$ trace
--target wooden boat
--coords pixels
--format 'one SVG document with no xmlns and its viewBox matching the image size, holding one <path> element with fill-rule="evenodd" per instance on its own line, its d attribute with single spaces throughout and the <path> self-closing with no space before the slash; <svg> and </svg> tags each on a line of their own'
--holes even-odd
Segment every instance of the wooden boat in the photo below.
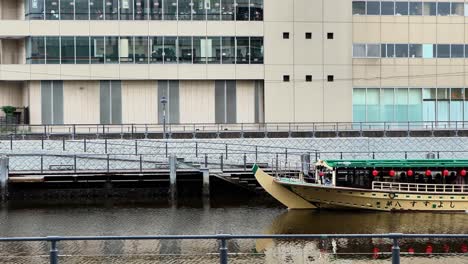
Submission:
<svg viewBox="0 0 468 264">
<path fill-rule="evenodd" d="M 321 160 L 317 162 L 309 177 L 302 172 L 296 177 L 283 177 L 279 174 L 274 177 L 267 174 L 256 165 L 253 168 L 254 175 L 262 187 L 272 196 L 290 209 L 328 208 L 333 209 L 359 209 L 383 211 L 424 211 L 447 212 L 468 212 L 468 177 L 466 168 L 468 168 L 468 160 L 428 160 Z"/>
</svg>

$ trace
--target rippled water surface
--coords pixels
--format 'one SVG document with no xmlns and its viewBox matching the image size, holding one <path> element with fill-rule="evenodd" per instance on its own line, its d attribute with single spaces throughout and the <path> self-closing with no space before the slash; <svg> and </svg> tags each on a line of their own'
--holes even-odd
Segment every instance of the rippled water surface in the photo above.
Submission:
<svg viewBox="0 0 468 264">
<path fill-rule="evenodd" d="M 296 233 L 312 234 L 329 233 L 387 233 L 391 232 L 414 233 L 468 233 L 468 214 L 393 213 L 341 211 L 288 211 L 279 205 L 253 201 L 226 201 L 209 203 L 195 200 L 180 202 L 175 207 L 165 202 L 125 203 L 99 203 L 74 205 L 69 203 L 11 204 L 2 208 L 0 212 L 0 236 L 43 236 L 52 235 L 67 236 L 110 235 L 215 234 L 220 233 L 243 234 L 273 234 Z M 384 239 L 361 239 L 347 240 L 343 239 L 305 240 L 233 240 L 228 243 L 230 263 L 388 263 L 391 243 Z M 59 243 L 60 263 L 219 263 L 217 254 L 218 245 L 217 241 L 203 240 L 192 241 L 181 240 L 175 241 L 72 241 Z M 402 241 L 401 246 L 403 253 L 414 250 L 415 254 L 403 257 L 402 263 L 468 263 L 468 255 L 462 253 L 468 244 L 467 240 L 433 240 L 419 239 Z M 48 244 L 40 242 L 0 243 L 0 263 L 47 263 Z M 430 255 L 428 249 L 433 249 Z"/>
</svg>

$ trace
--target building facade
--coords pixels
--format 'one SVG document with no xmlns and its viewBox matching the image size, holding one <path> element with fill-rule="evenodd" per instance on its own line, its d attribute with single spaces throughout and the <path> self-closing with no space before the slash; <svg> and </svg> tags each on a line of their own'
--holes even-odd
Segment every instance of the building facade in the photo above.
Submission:
<svg viewBox="0 0 468 264">
<path fill-rule="evenodd" d="M 468 120 L 468 81 L 465 68 L 468 61 L 468 1 L 416 1 L 286 0 L 0 0 L 0 106 L 9 105 L 27 109 L 28 121 L 32 124 L 93 124 L 162 123 L 162 97 L 167 97 L 166 114 L 169 123 L 243 123 L 288 122 L 459 121 Z"/>
</svg>

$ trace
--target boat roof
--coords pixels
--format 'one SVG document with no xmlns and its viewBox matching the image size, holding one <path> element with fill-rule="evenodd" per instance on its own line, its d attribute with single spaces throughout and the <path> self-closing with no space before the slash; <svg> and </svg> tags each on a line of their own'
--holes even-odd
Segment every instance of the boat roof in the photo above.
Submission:
<svg viewBox="0 0 468 264">
<path fill-rule="evenodd" d="M 321 160 L 317 162 L 316 166 L 324 166 L 330 168 L 468 168 L 468 160 L 460 159 L 406 159 L 408 160 L 402 159 L 404 160 Z"/>
</svg>

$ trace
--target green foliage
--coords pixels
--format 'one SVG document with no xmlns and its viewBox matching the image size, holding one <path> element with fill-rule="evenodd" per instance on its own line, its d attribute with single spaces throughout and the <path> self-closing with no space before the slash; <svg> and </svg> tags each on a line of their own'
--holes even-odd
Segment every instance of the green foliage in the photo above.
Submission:
<svg viewBox="0 0 468 264">
<path fill-rule="evenodd" d="M 10 106 L 2 106 L 1 109 L 5 114 L 7 116 L 12 116 L 15 111 L 16 111 L 16 107 Z"/>
</svg>

